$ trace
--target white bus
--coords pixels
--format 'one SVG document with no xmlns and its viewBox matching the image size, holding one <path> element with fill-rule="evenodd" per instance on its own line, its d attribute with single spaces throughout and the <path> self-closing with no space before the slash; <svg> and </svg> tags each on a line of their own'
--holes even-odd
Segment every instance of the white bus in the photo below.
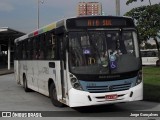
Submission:
<svg viewBox="0 0 160 120">
<path fill-rule="evenodd" d="M 26 35 L 16 39 L 15 42 L 15 54 L 14 69 L 17 83 L 23 86 L 25 91 L 33 90 L 50 97 L 53 105 L 60 107 L 65 104 L 71 107 L 86 106 L 106 104 L 111 104 L 123 102 L 137 101 L 143 99 L 143 86 L 141 69 L 142 69 L 140 53 L 137 36 L 137 32 L 133 20 L 127 17 L 105 16 L 87 16 L 83 17 L 78 17 L 70 18 L 58 21 L 46 26 Z"/>
<path fill-rule="evenodd" d="M 158 50 L 156 49 L 148 49 L 144 50 L 141 50 L 142 61 L 142 65 L 154 65 L 158 66 L 158 64 L 157 64 L 159 59 L 158 56 Z"/>
</svg>

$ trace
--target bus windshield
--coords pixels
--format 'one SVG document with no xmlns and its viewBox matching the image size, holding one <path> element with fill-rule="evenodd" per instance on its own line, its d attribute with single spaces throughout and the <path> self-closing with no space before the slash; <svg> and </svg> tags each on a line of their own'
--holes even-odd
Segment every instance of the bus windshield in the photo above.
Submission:
<svg viewBox="0 0 160 120">
<path fill-rule="evenodd" d="M 94 31 L 76 32 L 70 32 L 69 35 L 69 63 L 71 72 L 78 74 L 114 74 L 128 72 L 135 71 L 139 69 L 140 65 L 139 51 L 138 48 L 137 35 L 135 31 L 115 30 L 96 31 L 98 30 Z"/>
</svg>

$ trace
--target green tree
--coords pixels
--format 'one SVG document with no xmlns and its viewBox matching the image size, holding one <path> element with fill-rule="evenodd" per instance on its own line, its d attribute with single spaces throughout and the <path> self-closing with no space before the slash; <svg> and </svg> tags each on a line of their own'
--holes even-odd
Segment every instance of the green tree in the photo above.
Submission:
<svg viewBox="0 0 160 120">
<path fill-rule="evenodd" d="M 143 6 L 135 8 L 134 8 L 130 11 L 125 14 L 127 16 L 129 16 L 135 19 L 136 24 L 140 35 L 140 40 L 143 41 L 150 40 L 148 39 L 153 38 L 155 41 L 158 49 L 159 49 L 159 45 L 157 39 L 158 38 L 160 38 L 160 35 L 158 34 L 160 31 L 160 3 L 158 4 L 147 6 Z"/>
<path fill-rule="evenodd" d="M 127 0 L 126 4 L 128 5 L 133 2 L 137 2 L 137 0 Z M 144 0 L 139 0 L 142 2 Z"/>
<path fill-rule="evenodd" d="M 137 2 L 138 1 L 137 0 L 127 0 L 126 4 L 128 5 L 133 2 Z M 149 4 L 151 5 L 151 0 L 149 0 Z M 141 1 L 141 2 L 145 0 L 138 0 L 139 1 Z"/>
</svg>

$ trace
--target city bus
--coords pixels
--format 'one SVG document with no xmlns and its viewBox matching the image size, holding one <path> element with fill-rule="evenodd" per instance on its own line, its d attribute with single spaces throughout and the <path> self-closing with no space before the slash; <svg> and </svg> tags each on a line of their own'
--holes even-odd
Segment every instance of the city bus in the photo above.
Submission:
<svg viewBox="0 0 160 120">
<path fill-rule="evenodd" d="M 14 70 L 17 83 L 23 86 L 25 91 L 29 92 L 30 90 L 38 92 L 50 98 L 54 106 L 61 107 L 64 105 L 71 107 L 90 106 L 94 105 L 111 104 L 134 101 L 138 101 L 143 99 L 142 65 L 139 47 L 138 34 L 134 23 L 132 19 L 128 17 L 108 16 L 80 16 L 65 19 L 52 23 L 37 30 L 16 39 L 15 42 L 15 51 Z"/>
<path fill-rule="evenodd" d="M 141 50 L 142 61 L 142 65 L 153 65 L 156 66 L 154 65 L 158 66 L 158 59 L 159 61 L 158 54 L 158 50 L 156 49 L 143 49 L 145 50 Z"/>
</svg>

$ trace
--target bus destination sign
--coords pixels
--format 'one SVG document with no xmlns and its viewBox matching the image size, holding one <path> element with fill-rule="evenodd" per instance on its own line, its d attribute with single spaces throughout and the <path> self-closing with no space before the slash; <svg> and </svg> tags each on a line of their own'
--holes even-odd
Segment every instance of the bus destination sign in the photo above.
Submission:
<svg viewBox="0 0 160 120">
<path fill-rule="evenodd" d="M 131 20 L 131 19 L 114 18 L 82 18 L 84 19 L 80 18 L 81 19 L 76 18 L 78 19 L 69 19 L 67 22 L 67 27 L 70 28 L 93 28 L 97 27 L 97 28 L 112 27 L 134 27 L 134 23 Z"/>
<path fill-rule="evenodd" d="M 87 20 L 88 25 L 86 26 L 111 26 L 112 24 L 112 20 L 107 19 L 101 20 L 95 19 L 97 20 L 88 19 L 90 20 Z"/>
<path fill-rule="evenodd" d="M 125 20 L 123 19 L 84 19 L 80 20 L 76 20 L 76 22 L 75 20 L 76 24 L 77 27 L 83 26 L 81 27 L 105 27 L 120 26 L 125 26 L 126 24 Z"/>
</svg>

